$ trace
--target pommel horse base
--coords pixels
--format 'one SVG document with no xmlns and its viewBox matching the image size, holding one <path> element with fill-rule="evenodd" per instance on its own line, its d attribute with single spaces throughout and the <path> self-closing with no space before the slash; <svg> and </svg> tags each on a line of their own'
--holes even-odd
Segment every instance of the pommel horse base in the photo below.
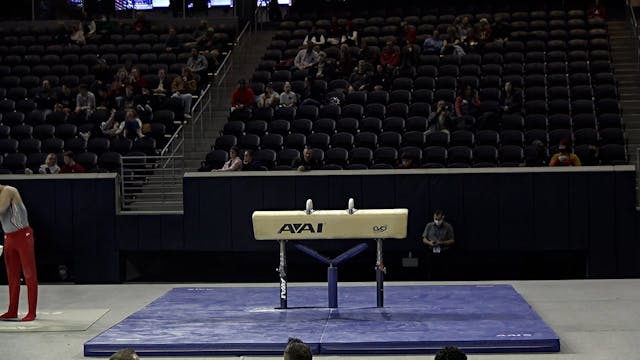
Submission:
<svg viewBox="0 0 640 360">
<path fill-rule="evenodd" d="M 406 238 L 407 228 L 408 209 L 354 209 L 354 199 L 349 199 L 347 210 L 314 210 L 312 200 L 308 198 L 305 210 L 269 211 L 255 211 L 252 216 L 255 240 L 277 240 L 279 244 L 279 265 L 278 270 L 280 281 L 280 309 L 287 309 L 287 303 L 286 243 L 291 240 L 340 239 L 376 239 L 376 281 L 377 307 L 384 307 L 383 284 L 386 269 L 383 262 L 382 240 L 391 238 L 398 239 Z M 327 258 L 311 248 L 296 242 L 295 247 L 313 258 L 328 265 L 327 279 L 328 283 L 328 308 L 338 308 L 337 291 L 337 266 L 368 248 L 367 243 L 362 243 L 344 252 L 333 259 Z"/>
</svg>

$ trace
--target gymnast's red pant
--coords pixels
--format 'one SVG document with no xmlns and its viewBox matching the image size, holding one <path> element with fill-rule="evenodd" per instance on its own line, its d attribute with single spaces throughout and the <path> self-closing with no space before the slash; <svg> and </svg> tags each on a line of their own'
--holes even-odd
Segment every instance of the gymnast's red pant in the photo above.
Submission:
<svg viewBox="0 0 640 360">
<path fill-rule="evenodd" d="M 38 288 L 34 248 L 34 242 L 33 231 L 30 227 L 26 227 L 17 231 L 5 234 L 4 254 L 9 288 L 9 305 L 7 313 L 8 317 L 17 317 L 20 288 L 20 276 L 22 271 L 27 286 L 28 294 L 28 316 L 35 317 L 38 295 Z"/>
</svg>

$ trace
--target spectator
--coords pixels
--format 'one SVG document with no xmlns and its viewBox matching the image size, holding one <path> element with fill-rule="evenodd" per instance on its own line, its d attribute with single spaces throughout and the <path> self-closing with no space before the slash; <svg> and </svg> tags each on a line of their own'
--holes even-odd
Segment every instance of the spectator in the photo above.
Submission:
<svg viewBox="0 0 640 360">
<path fill-rule="evenodd" d="M 266 169 L 258 163 L 258 161 L 254 159 L 253 154 L 254 154 L 252 150 L 246 150 L 243 157 L 242 162 L 242 171 L 261 171 Z"/>
<path fill-rule="evenodd" d="M 292 91 L 291 83 L 289 82 L 285 82 L 284 86 L 284 90 L 280 95 L 280 100 L 279 102 L 280 106 L 285 107 L 295 107 L 298 101 L 298 95 Z"/>
<path fill-rule="evenodd" d="M 588 10 L 587 15 L 589 19 L 605 19 L 606 17 L 606 9 L 601 5 L 599 0 L 595 0 L 594 5 L 590 8 Z"/>
<path fill-rule="evenodd" d="M 117 100 L 115 101 L 118 102 L 118 97 L 124 96 L 125 90 L 127 85 L 129 85 L 131 79 L 128 72 L 125 67 L 120 67 L 114 77 L 109 90 L 109 95 Z"/>
<path fill-rule="evenodd" d="M 312 26 L 310 30 L 306 36 L 303 42 L 303 45 L 307 45 L 311 43 L 315 45 L 324 45 L 325 43 L 325 38 L 323 34 L 319 32 L 315 26 Z"/>
<path fill-rule="evenodd" d="M 146 89 L 147 91 L 149 86 L 148 82 L 145 78 L 141 76 L 140 69 L 137 67 L 133 67 L 129 76 L 129 84 L 133 86 L 135 91 L 136 95 L 144 94 Z"/>
<path fill-rule="evenodd" d="M 215 51 L 216 45 L 215 31 L 213 27 L 209 27 L 204 34 L 197 38 L 196 44 L 196 48 L 206 53 Z"/>
<path fill-rule="evenodd" d="M 72 27 L 71 32 L 69 36 L 69 39 L 71 43 L 77 45 L 82 46 L 86 44 L 86 41 L 83 29 L 82 30 L 82 25 L 83 24 L 80 23 L 72 25 Z"/>
<path fill-rule="evenodd" d="M 523 98 L 521 90 L 514 88 L 511 81 L 506 81 L 504 85 L 504 92 L 501 98 L 501 105 L 503 112 L 509 114 L 520 113 L 522 106 L 523 102 Z"/>
<path fill-rule="evenodd" d="M 182 69 L 182 76 L 176 77 L 173 81 L 171 87 L 172 93 L 172 97 L 177 97 L 181 99 L 183 107 L 184 117 L 186 119 L 191 119 L 191 107 L 193 96 L 197 94 L 198 84 L 193 75 L 191 70 L 188 66 Z"/>
<path fill-rule="evenodd" d="M 57 97 L 55 92 L 52 88 L 50 84 L 49 80 L 43 80 L 40 87 L 36 93 L 35 100 L 38 110 L 42 111 L 45 116 L 52 111 L 57 101 Z"/>
<path fill-rule="evenodd" d="M 64 164 L 60 169 L 60 173 L 85 173 L 86 171 L 84 167 L 74 161 L 74 153 L 70 151 L 66 151 L 63 156 Z"/>
<path fill-rule="evenodd" d="M 277 107 L 279 100 L 279 94 L 275 93 L 271 84 L 268 84 L 265 89 L 264 93 L 259 96 L 257 102 L 257 107 L 261 108 L 272 107 Z"/>
<path fill-rule="evenodd" d="M 64 23 L 60 22 L 59 24 L 58 22 L 57 28 L 54 33 L 53 36 L 53 41 L 58 44 L 68 44 L 69 42 L 69 33 L 66 27 L 65 27 Z"/>
<path fill-rule="evenodd" d="M 229 152 L 230 157 L 228 161 L 224 163 L 223 167 L 220 169 L 215 169 L 211 172 L 230 171 L 237 171 L 242 170 L 243 163 L 239 156 L 239 150 L 237 146 L 232 146 Z"/>
<path fill-rule="evenodd" d="M 553 155 L 549 163 L 549 167 L 564 166 L 581 166 L 581 161 L 577 155 L 571 152 L 571 145 L 569 139 L 562 139 L 559 143 L 557 152 Z"/>
<path fill-rule="evenodd" d="M 206 33 L 210 27 L 207 20 L 203 19 L 196 28 L 191 36 L 195 39 L 197 39 L 206 34 Z"/>
<path fill-rule="evenodd" d="M 433 217 L 433 222 L 429 222 L 426 226 L 422 234 L 422 242 L 430 248 L 435 253 L 439 253 L 444 248 L 452 246 L 455 242 L 454 237 L 453 228 L 449 223 L 444 221 L 445 216 L 442 210 L 435 210 Z"/>
<path fill-rule="evenodd" d="M 494 40 L 500 42 L 504 42 L 508 41 L 511 33 L 511 29 L 510 25 L 504 22 L 501 17 L 496 17 L 494 23 L 492 27 L 492 33 Z"/>
<path fill-rule="evenodd" d="M 340 38 L 340 44 L 345 44 L 349 46 L 358 46 L 359 39 L 358 36 L 358 31 L 353 28 L 352 26 L 352 22 L 351 21 L 347 21 L 345 25 L 344 30 Z"/>
<path fill-rule="evenodd" d="M 134 108 L 135 106 L 136 96 L 135 91 L 133 85 L 128 84 L 125 88 L 124 95 L 116 97 L 116 105 L 119 110 L 124 110 L 128 108 Z"/>
<path fill-rule="evenodd" d="M 429 250 L 426 255 L 427 275 L 427 279 L 431 280 L 435 270 L 439 273 L 447 271 L 448 263 L 446 254 L 448 249 L 455 244 L 453 227 L 449 223 L 444 221 L 445 216 L 442 210 L 435 210 L 433 217 L 433 222 L 429 222 L 426 226 L 422 234 L 422 243 L 427 246 Z"/>
<path fill-rule="evenodd" d="M 308 69 L 316 63 L 319 59 L 318 55 L 313 49 L 315 44 L 309 42 L 305 48 L 299 51 L 294 60 L 294 65 L 297 69 L 302 70 Z"/>
<path fill-rule="evenodd" d="M 188 59 L 186 65 L 195 73 L 199 74 L 201 79 L 205 79 L 207 77 L 208 67 L 208 62 L 205 56 L 199 53 L 196 48 L 191 48 L 191 55 Z"/>
<path fill-rule="evenodd" d="M 380 63 L 384 66 L 391 70 L 395 68 L 399 64 L 400 58 L 400 52 L 397 46 L 394 45 L 392 41 L 387 41 L 385 46 L 382 50 L 380 56 Z"/>
<path fill-rule="evenodd" d="M 465 353 L 461 350 L 456 347 L 445 347 L 436 354 L 435 359 L 436 360 L 467 360 L 467 357 Z"/>
<path fill-rule="evenodd" d="M 405 45 L 402 49 L 401 55 L 400 68 L 414 68 L 418 65 L 419 53 L 419 46 L 415 45 L 407 40 Z"/>
<path fill-rule="evenodd" d="M 470 21 L 470 20 L 469 16 L 465 16 L 461 17 L 456 25 L 456 39 L 453 40 L 459 39 L 463 42 L 465 42 L 467 38 L 473 35 L 473 27 Z"/>
<path fill-rule="evenodd" d="M 134 141 L 138 139 L 143 137 L 142 130 L 142 123 L 138 116 L 137 112 L 132 109 L 127 110 L 125 117 L 125 121 L 121 123 L 116 134 L 122 134 L 124 138 L 130 139 Z"/>
<path fill-rule="evenodd" d="M 111 114 L 109 118 L 106 122 L 102 122 L 100 125 L 100 129 L 103 134 L 110 138 L 115 136 L 119 134 L 120 125 L 115 116 L 116 111 L 112 108 Z"/>
<path fill-rule="evenodd" d="M 539 140 L 534 140 L 531 144 L 531 146 L 526 149 L 531 151 L 525 151 L 525 165 L 530 167 L 537 166 L 546 166 L 548 162 L 548 156 L 545 144 Z"/>
<path fill-rule="evenodd" d="M 436 105 L 436 110 L 431 113 L 428 119 L 428 128 L 427 132 L 432 132 L 441 131 L 449 133 L 455 130 L 455 123 L 452 118 L 450 112 L 446 103 L 444 100 L 439 100 Z"/>
<path fill-rule="evenodd" d="M 389 73 L 385 67 L 380 64 L 376 65 L 376 71 L 373 73 L 371 82 L 370 83 L 371 88 L 376 91 L 381 90 L 389 90 L 392 80 L 391 74 Z"/>
<path fill-rule="evenodd" d="M 414 44 L 416 40 L 417 36 L 417 30 L 415 26 L 411 24 L 410 25 L 407 21 L 403 21 L 400 25 L 401 33 L 400 40 L 409 44 Z"/>
<path fill-rule="evenodd" d="M 171 84 L 170 80 L 166 74 L 166 70 L 162 68 L 158 70 L 158 83 L 151 91 L 152 94 L 151 105 L 152 108 L 159 108 L 163 104 L 171 89 Z"/>
<path fill-rule="evenodd" d="M 284 360 L 312 360 L 312 353 L 308 345 L 299 339 L 295 338 L 289 338 L 287 345 L 284 351 Z"/>
<path fill-rule="evenodd" d="M 61 169 L 60 168 L 57 164 L 57 158 L 56 154 L 53 153 L 49 153 L 46 158 L 44 164 L 40 165 L 38 172 L 41 174 L 56 174 L 60 173 Z"/>
<path fill-rule="evenodd" d="M 109 359 L 110 360 L 141 360 L 133 349 L 122 349 L 112 355 Z"/>
<path fill-rule="evenodd" d="M 350 51 L 349 50 L 349 46 L 345 44 L 341 44 L 339 49 L 339 53 L 336 65 L 338 75 L 344 77 L 348 77 L 354 70 L 355 65 L 354 60 Z"/>
<path fill-rule="evenodd" d="M 399 165 L 398 164 L 398 169 L 409 169 L 416 168 L 418 165 L 416 161 L 416 159 L 407 153 L 403 153 L 401 156 L 401 161 Z"/>
<path fill-rule="evenodd" d="M 432 36 L 424 40 L 423 47 L 423 51 L 422 49 L 423 54 L 439 55 L 443 47 L 443 40 L 439 38 L 441 37 L 437 30 L 433 32 Z"/>
<path fill-rule="evenodd" d="M 475 122 L 475 118 L 478 113 L 480 105 L 480 100 L 477 91 L 471 87 L 473 86 L 467 84 L 459 95 L 455 98 L 455 112 L 457 117 L 459 117 L 460 121 L 467 124 L 467 126 L 472 126 Z"/>
<path fill-rule="evenodd" d="M 182 43 L 178 36 L 177 35 L 175 26 L 170 26 L 168 36 L 165 42 L 165 52 L 180 51 L 182 48 Z"/>
<path fill-rule="evenodd" d="M 61 106 L 65 112 L 69 113 L 76 108 L 76 97 L 71 88 L 67 84 L 63 84 L 57 96 L 58 102 Z"/>
<path fill-rule="evenodd" d="M 350 91 L 358 91 L 365 90 L 369 86 L 371 79 L 371 74 L 368 70 L 367 64 L 362 60 L 360 60 L 357 67 L 355 68 L 353 72 L 349 78 L 349 83 L 351 84 Z"/>
<path fill-rule="evenodd" d="M 319 59 L 317 63 L 310 68 L 309 73 L 312 76 L 316 79 L 321 80 L 329 81 L 333 78 L 334 74 L 334 67 L 332 62 L 327 61 L 325 52 L 319 52 Z"/>
<path fill-rule="evenodd" d="M 136 20 L 133 25 L 133 30 L 137 33 L 141 34 L 145 33 L 149 31 L 151 26 L 149 22 L 145 17 L 144 13 L 140 12 L 138 12 L 136 18 Z"/>
<path fill-rule="evenodd" d="M 360 55 L 360 59 L 365 61 L 370 64 L 374 65 L 379 63 L 379 55 L 378 51 L 375 51 L 377 48 L 372 48 L 366 43 L 368 42 L 363 41 L 361 47 L 359 57 Z"/>
<path fill-rule="evenodd" d="M 462 42 L 458 39 L 454 40 L 456 41 L 450 42 L 446 42 L 443 47 L 441 51 L 442 55 L 454 55 L 458 56 L 459 59 L 467 54 L 461 46 Z"/>
<path fill-rule="evenodd" d="M 478 23 L 476 29 L 475 34 L 475 38 L 478 43 L 482 45 L 487 43 L 492 40 L 492 29 L 490 24 L 486 18 L 481 18 Z"/>
<path fill-rule="evenodd" d="M 247 86 L 247 83 L 245 79 L 240 79 L 238 83 L 238 87 L 234 91 L 232 95 L 231 104 L 231 111 L 242 110 L 250 110 L 251 106 L 255 103 L 255 96 L 253 90 Z"/>
<path fill-rule="evenodd" d="M 327 33 L 327 41 L 328 43 L 333 45 L 337 45 L 341 43 L 341 38 L 343 34 L 343 30 L 342 26 L 340 22 L 336 16 L 333 16 L 331 20 L 331 25 Z"/>
<path fill-rule="evenodd" d="M 75 113 L 78 117 L 84 121 L 86 121 L 89 115 L 95 111 L 96 107 L 96 102 L 95 95 L 89 91 L 86 85 L 82 84 L 79 88 L 79 92 L 76 97 L 76 104 Z"/>
<path fill-rule="evenodd" d="M 313 158 L 313 152 L 310 146 L 306 146 L 303 151 L 303 157 L 294 160 L 292 166 L 299 171 L 317 170 L 321 168 L 320 162 Z"/>
</svg>

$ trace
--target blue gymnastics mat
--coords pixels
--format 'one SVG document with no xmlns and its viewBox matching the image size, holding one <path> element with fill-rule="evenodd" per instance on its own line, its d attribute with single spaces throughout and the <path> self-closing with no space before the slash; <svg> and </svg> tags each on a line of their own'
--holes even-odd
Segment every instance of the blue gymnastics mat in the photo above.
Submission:
<svg viewBox="0 0 640 360">
<path fill-rule="evenodd" d="M 175 288 L 119 323 L 84 344 L 85 356 L 108 356 L 122 348 L 133 348 L 143 356 L 228 355 L 281 355 L 289 337 L 297 337 L 309 344 L 315 354 L 430 354 L 447 345 L 455 345 L 470 353 L 559 352 L 560 348 L 559 337 L 538 315 L 522 297 L 509 285 L 447 286 L 385 286 L 385 308 L 377 308 L 375 286 L 339 286 L 339 309 L 327 308 L 327 287 L 289 287 L 288 298 L 289 309 L 279 309 L 279 287 L 259 288 L 254 287 L 232 288 Z"/>
</svg>

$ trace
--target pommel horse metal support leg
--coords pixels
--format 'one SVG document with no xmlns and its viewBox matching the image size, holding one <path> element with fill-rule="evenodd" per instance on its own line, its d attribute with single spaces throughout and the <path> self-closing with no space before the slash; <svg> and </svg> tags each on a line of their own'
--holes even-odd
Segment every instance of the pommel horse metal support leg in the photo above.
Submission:
<svg viewBox="0 0 640 360">
<path fill-rule="evenodd" d="M 277 270 L 279 274 L 280 282 L 280 309 L 287 309 L 287 285 L 286 262 L 286 240 L 278 240 L 279 244 L 279 266 Z"/>
<path fill-rule="evenodd" d="M 379 238 L 375 239 L 376 243 L 376 293 L 377 307 L 384 307 L 384 274 L 386 273 L 386 269 L 383 262 L 382 243 L 382 239 Z"/>
</svg>

